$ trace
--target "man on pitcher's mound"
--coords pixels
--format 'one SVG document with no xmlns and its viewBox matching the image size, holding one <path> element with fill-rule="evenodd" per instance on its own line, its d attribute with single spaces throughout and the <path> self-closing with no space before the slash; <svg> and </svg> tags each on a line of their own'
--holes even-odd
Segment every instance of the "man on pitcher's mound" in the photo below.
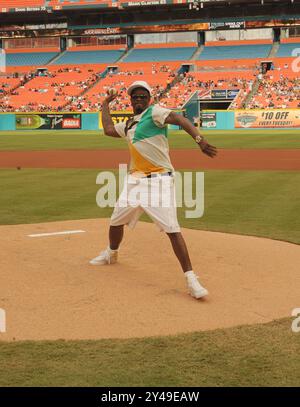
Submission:
<svg viewBox="0 0 300 407">
<path fill-rule="evenodd" d="M 127 140 L 131 156 L 130 171 L 125 182 L 124 188 L 115 207 L 110 221 L 109 238 L 109 246 L 95 258 L 89 262 L 93 265 L 100 265 L 111 264 L 117 261 L 119 247 L 123 237 L 124 225 L 134 227 L 144 210 L 161 230 L 167 233 L 186 278 L 188 290 L 193 297 L 198 299 L 207 295 L 208 291 L 199 283 L 197 275 L 193 271 L 188 251 L 177 220 L 174 178 L 174 169 L 170 161 L 167 134 L 167 124 L 181 126 L 198 144 L 202 152 L 210 157 L 214 157 L 217 153 L 216 148 L 207 143 L 190 121 L 180 115 L 158 105 L 151 105 L 151 88 L 145 81 L 136 81 L 127 89 L 131 100 L 134 116 L 128 119 L 126 123 L 114 124 L 110 115 L 109 103 L 117 97 L 116 92 L 111 91 L 104 101 L 102 107 L 102 121 L 105 134 L 112 137 L 123 137 Z M 134 190 L 134 194 L 130 193 Z"/>
</svg>

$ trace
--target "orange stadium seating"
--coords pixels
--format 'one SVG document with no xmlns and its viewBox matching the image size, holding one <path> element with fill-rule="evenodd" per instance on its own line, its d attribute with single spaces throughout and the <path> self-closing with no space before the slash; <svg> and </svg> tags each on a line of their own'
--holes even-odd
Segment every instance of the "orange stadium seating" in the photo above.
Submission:
<svg viewBox="0 0 300 407">
<path fill-rule="evenodd" d="M 130 109 L 129 97 L 126 92 L 127 87 L 134 81 L 139 80 L 144 80 L 149 83 L 153 90 L 153 97 L 156 98 L 165 88 L 167 83 L 171 81 L 175 75 L 174 71 L 175 67 L 175 63 L 170 66 L 167 64 L 143 63 L 136 67 L 136 64 L 130 63 L 121 63 L 117 65 L 119 69 L 118 74 L 109 74 L 88 91 L 85 95 L 79 98 L 75 98 L 67 107 L 71 109 L 79 105 L 86 110 L 99 110 L 108 89 L 112 87 L 116 88 L 120 94 L 117 101 L 113 102 L 112 107 L 113 110 L 126 110 Z"/>
<path fill-rule="evenodd" d="M 24 85 L 20 87 L 14 92 L 1 100 L 2 104 L 13 106 L 18 110 L 33 110 L 46 109 L 55 110 L 59 107 L 64 105 L 69 102 L 69 98 L 76 96 L 83 92 L 89 86 L 98 79 L 97 74 L 102 71 L 105 67 L 83 67 L 77 68 L 57 67 L 49 70 L 49 76 L 39 76 L 35 77 Z"/>
<path fill-rule="evenodd" d="M 251 99 L 248 108 L 295 108 L 299 107 L 300 101 L 300 73 L 292 69 L 292 64 L 295 58 L 277 58 L 273 60 L 275 70 L 270 70 L 264 76 L 256 93 Z"/>
<path fill-rule="evenodd" d="M 282 38 L 280 42 L 283 43 L 300 43 L 300 38 L 298 37 L 291 37 L 289 38 Z"/>
<path fill-rule="evenodd" d="M 20 84 L 21 82 L 20 78 L 13 78 L 6 76 L 0 76 L 0 96 L 9 92 Z"/>
<path fill-rule="evenodd" d="M 50 0 L 49 5 L 50 6 L 54 8 L 59 9 L 63 7 L 70 6 L 75 7 L 73 6 L 91 5 L 104 4 L 102 3 L 109 4 L 107 3 L 111 4 L 112 2 L 112 0 L 65 0 Z"/>
<path fill-rule="evenodd" d="M 0 78 L 0 111 L 6 111 L 59 110 L 64 109 L 71 110 L 96 111 L 101 109 L 101 104 L 108 88 L 115 87 L 119 92 L 119 96 L 112 106 L 114 110 L 128 109 L 130 105 L 126 92 L 128 85 L 135 80 L 146 80 L 153 87 L 153 98 L 164 106 L 180 109 L 195 91 L 199 91 L 199 96 L 204 97 L 212 89 L 240 89 L 238 96 L 232 104 L 232 108 L 241 107 L 253 84 L 257 77 L 261 63 L 269 58 L 257 58 L 206 60 L 182 60 L 151 62 L 125 62 L 109 62 L 118 60 L 119 54 L 105 60 L 107 53 L 119 52 L 122 47 L 124 51 L 125 44 L 119 45 L 90 46 L 86 45 L 72 47 L 67 50 L 72 56 L 72 62 L 64 63 L 60 55 L 54 60 L 53 64 L 47 66 L 49 72 L 48 76 L 33 76 L 24 83 L 24 74 L 34 73 L 37 66 L 7 66 L 7 75 Z M 299 103 L 299 77 L 296 69 L 291 69 L 294 58 L 286 57 L 272 58 L 274 69 L 263 76 L 261 85 L 250 101 L 248 107 L 270 107 L 274 104 L 279 107 L 297 107 Z M 58 52 L 57 47 L 49 48 L 33 48 L 9 49 L 7 54 L 18 62 L 18 54 L 22 55 L 23 63 L 34 59 L 30 55 L 41 55 L 53 52 Z M 161 44 L 161 49 L 170 48 L 173 52 L 179 49 L 196 47 L 195 43 L 176 43 L 172 44 Z M 103 61 L 91 64 L 81 63 L 89 60 L 87 56 L 96 52 L 101 52 Z M 181 65 L 187 63 L 194 66 L 196 71 L 178 76 L 178 71 Z M 157 44 L 136 44 L 137 49 L 154 51 L 160 46 Z M 109 67 L 116 67 L 104 77 L 99 76 Z M 236 42 L 231 41 L 223 44 L 238 48 Z M 268 41 L 255 41 L 260 46 L 269 45 Z M 242 46 L 253 46 L 253 41 L 244 41 Z M 19 72 L 19 78 L 12 78 L 11 73 Z M 73 59 L 78 62 L 72 63 Z"/>
<path fill-rule="evenodd" d="M 198 68 L 210 70 L 213 69 L 228 69 L 232 70 L 239 69 L 255 69 L 256 66 L 262 61 L 266 59 L 266 58 L 251 58 L 247 59 L 243 59 L 221 60 L 207 60 L 199 61 L 201 60 L 194 61 Z"/>
<path fill-rule="evenodd" d="M 0 0 L 0 9 L 3 8 L 13 8 L 32 7 L 41 7 L 45 5 L 45 0 Z"/>
<path fill-rule="evenodd" d="M 72 52 L 83 51 L 91 51 L 108 50 L 106 51 L 112 50 L 116 50 L 125 49 L 128 47 L 124 44 L 119 44 L 117 45 L 93 45 L 89 46 L 85 45 L 78 45 L 70 47 L 68 47 L 68 51 L 74 51 Z"/>
<path fill-rule="evenodd" d="M 186 101 L 190 98 L 195 91 L 199 91 L 199 96 L 204 97 L 212 89 L 242 89 L 248 93 L 255 79 L 253 71 L 226 71 L 224 72 L 196 72 L 188 73 L 182 81 L 176 84 L 167 92 L 165 96 L 160 102 L 162 105 L 174 108 L 179 108 L 183 106 Z"/>
<path fill-rule="evenodd" d="M 58 53 L 60 51 L 59 47 L 48 47 L 46 48 L 20 48 L 22 49 L 14 48 L 10 48 L 5 50 L 6 54 L 25 53 L 33 53 L 54 52 Z"/>
<path fill-rule="evenodd" d="M 181 43 L 163 43 L 139 44 L 135 44 L 135 49 L 162 48 L 171 48 L 190 47 L 196 47 L 198 46 L 196 42 L 183 42 Z"/>
<path fill-rule="evenodd" d="M 230 40 L 232 41 L 227 40 L 211 41 L 207 41 L 204 46 L 241 46 L 246 45 L 265 44 L 272 44 L 273 40 L 269 39 L 264 39 L 258 40 L 260 39 L 257 39 L 253 40 Z"/>
</svg>

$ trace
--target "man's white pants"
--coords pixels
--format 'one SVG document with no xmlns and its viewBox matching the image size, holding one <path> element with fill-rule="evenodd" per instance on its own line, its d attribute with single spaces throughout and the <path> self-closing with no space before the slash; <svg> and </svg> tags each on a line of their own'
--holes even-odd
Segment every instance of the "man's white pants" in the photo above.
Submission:
<svg viewBox="0 0 300 407">
<path fill-rule="evenodd" d="M 124 187 L 116 204 L 110 222 L 111 226 L 127 225 L 133 229 L 142 213 L 145 212 L 151 218 L 161 231 L 168 233 L 173 233 L 180 232 L 180 227 L 178 223 L 176 201 L 174 176 L 156 174 L 157 176 L 149 178 L 138 178 L 128 174 L 125 180 Z"/>
</svg>

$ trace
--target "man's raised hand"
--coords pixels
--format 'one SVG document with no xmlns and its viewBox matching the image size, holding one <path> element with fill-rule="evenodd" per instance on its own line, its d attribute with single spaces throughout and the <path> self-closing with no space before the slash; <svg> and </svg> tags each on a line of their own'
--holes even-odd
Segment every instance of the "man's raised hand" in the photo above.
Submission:
<svg viewBox="0 0 300 407">
<path fill-rule="evenodd" d="M 212 158 L 214 158 L 217 154 L 217 148 L 209 144 L 206 140 L 202 140 L 199 144 L 199 146 L 202 152 Z"/>
</svg>

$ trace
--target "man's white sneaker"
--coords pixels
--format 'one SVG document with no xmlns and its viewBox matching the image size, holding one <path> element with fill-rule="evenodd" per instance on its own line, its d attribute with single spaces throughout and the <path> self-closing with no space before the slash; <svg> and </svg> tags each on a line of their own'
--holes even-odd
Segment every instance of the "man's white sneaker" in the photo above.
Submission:
<svg viewBox="0 0 300 407">
<path fill-rule="evenodd" d="M 112 250 L 108 247 L 107 249 L 101 252 L 99 256 L 96 257 L 89 262 L 92 265 L 98 265 L 113 264 L 117 262 L 118 255 L 118 251 L 116 250 Z"/>
<path fill-rule="evenodd" d="M 199 282 L 198 279 L 200 277 L 196 276 L 193 272 L 187 272 L 186 275 L 187 281 L 187 285 L 189 292 L 191 296 L 197 299 L 199 299 L 207 295 L 208 295 L 208 290 L 203 287 Z"/>
</svg>

